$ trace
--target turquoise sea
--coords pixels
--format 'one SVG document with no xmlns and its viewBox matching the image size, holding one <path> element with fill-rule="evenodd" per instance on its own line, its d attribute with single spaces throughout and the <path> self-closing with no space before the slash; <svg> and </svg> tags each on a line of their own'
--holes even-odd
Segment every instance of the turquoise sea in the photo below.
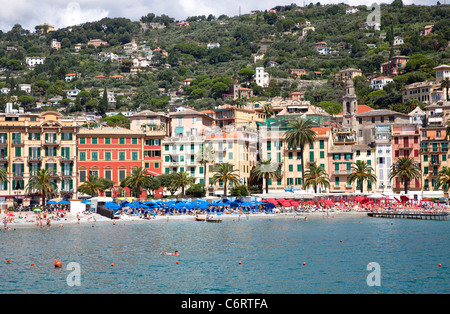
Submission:
<svg viewBox="0 0 450 314">
<path fill-rule="evenodd" d="M 259 219 L 253 216 L 239 221 L 225 220 L 221 223 L 181 221 L 133 223 L 119 222 L 115 225 L 103 223 L 80 225 L 53 226 L 49 229 L 25 228 L 0 232 L 0 293 L 83 294 L 111 293 L 130 294 L 304 294 L 348 294 L 449 293 L 450 239 L 449 222 L 341 216 L 311 217 L 308 221 L 292 218 Z M 379 264 L 379 286 L 368 286 L 367 279 L 373 270 L 366 267 L 370 263 Z M 160 255 L 162 251 L 172 252 L 176 250 L 180 252 L 179 256 Z M 54 258 L 63 262 L 62 268 L 54 268 Z M 68 284 L 68 279 L 79 279 L 78 285 Z M 72 262 L 78 263 L 78 268 L 66 268 Z"/>
</svg>

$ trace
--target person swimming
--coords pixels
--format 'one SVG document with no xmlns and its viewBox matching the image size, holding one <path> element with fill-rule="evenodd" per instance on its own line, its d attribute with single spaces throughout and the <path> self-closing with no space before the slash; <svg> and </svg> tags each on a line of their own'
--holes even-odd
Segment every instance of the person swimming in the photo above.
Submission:
<svg viewBox="0 0 450 314">
<path fill-rule="evenodd" d="M 162 252 L 159 254 L 164 255 L 172 255 L 176 256 L 180 254 L 179 253 L 178 251 L 173 252 L 175 253 Z"/>
</svg>

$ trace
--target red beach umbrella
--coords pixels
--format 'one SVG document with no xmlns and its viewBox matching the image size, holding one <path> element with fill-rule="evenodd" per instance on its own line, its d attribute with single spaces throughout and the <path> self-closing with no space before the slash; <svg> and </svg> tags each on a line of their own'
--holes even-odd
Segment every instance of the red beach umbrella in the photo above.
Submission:
<svg viewBox="0 0 450 314">
<path fill-rule="evenodd" d="M 354 199 L 359 202 L 360 202 L 364 200 L 366 198 L 362 196 L 358 196 Z"/>
<path fill-rule="evenodd" d="M 324 203 L 326 205 L 331 205 L 329 206 L 333 205 L 333 201 L 329 200 L 325 200 Z"/>
<path fill-rule="evenodd" d="M 287 207 L 291 206 L 291 203 L 287 202 L 282 202 L 281 205 L 285 207 Z"/>
<path fill-rule="evenodd" d="M 299 207 L 299 203 L 295 201 L 293 201 L 292 200 L 291 205 L 295 207 Z"/>
</svg>

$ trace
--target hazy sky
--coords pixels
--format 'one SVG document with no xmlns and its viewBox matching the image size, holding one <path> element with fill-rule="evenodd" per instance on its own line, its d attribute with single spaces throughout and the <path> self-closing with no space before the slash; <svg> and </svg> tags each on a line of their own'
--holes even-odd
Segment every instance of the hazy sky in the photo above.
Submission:
<svg viewBox="0 0 450 314">
<path fill-rule="evenodd" d="M 269 9 L 277 5 L 287 5 L 295 2 L 300 7 L 306 4 L 319 2 L 323 4 L 330 4 L 345 3 L 349 5 L 369 5 L 375 2 L 380 3 L 390 3 L 394 0 L 377 1 L 373 0 L 349 0 L 345 1 L 317 0 L 294 1 L 290 0 L 207 0 L 80 0 L 76 1 L 70 0 L 0 0 L 0 30 L 6 32 L 10 30 L 14 24 L 20 24 L 24 28 L 34 31 L 35 26 L 47 22 L 57 28 L 100 20 L 105 17 L 124 17 L 137 22 L 143 16 L 151 12 L 157 15 L 165 14 L 178 20 L 183 20 L 190 16 L 212 14 L 217 17 L 222 14 L 234 16 L 239 14 L 239 6 L 242 14 L 250 13 L 251 10 L 262 10 Z M 437 0 L 403 0 L 403 4 L 432 5 L 436 4 Z M 444 0 L 439 1 L 444 4 Z"/>
</svg>

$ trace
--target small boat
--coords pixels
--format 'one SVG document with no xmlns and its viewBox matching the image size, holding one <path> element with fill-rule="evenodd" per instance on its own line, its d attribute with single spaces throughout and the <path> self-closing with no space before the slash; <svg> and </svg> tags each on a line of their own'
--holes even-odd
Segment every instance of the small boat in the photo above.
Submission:
<svg viewBox="0 0 450 314">
<path fill-rule="evenodd" d="M 219 223 L 223 221 L 220 219 L 216 219 L 210 218 L 206 219 L 206 218 L 195 217 L 195 221 L 201 221 L 208 222 Z"/>
</svg>

